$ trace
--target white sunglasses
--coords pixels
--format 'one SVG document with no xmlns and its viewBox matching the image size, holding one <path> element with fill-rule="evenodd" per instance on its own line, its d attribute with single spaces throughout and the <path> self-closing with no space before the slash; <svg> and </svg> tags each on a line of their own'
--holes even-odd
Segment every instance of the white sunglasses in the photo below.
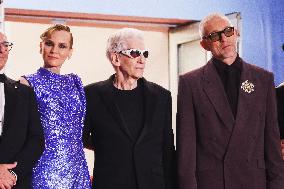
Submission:
<svg viewBox="0 0 284 189">
<path fill-rule="evenodd" d="M 149 51 L 145 50 L 132 49 L 128 49 L 126 50 L 121 51 L 118 53 L 128 56 L 130 58 L 136 58 L 142 55 L 146 58 L 148 58 L 149 54 Z"/>
</svg>

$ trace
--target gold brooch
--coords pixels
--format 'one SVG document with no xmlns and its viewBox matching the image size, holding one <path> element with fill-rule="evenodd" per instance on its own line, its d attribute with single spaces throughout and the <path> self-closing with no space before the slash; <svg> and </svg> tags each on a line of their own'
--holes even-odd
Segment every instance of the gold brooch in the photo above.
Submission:
<svg viewBox="0 0 284 189">
<path fill-rule="evenodd" d="M 246 81 L 242 82 L 241 89 L 243 89 L 245 92 L 250 93 L 254 91 L 254 84 L 250 82 L 249 83 L 247 79 Z"/>
</svg>

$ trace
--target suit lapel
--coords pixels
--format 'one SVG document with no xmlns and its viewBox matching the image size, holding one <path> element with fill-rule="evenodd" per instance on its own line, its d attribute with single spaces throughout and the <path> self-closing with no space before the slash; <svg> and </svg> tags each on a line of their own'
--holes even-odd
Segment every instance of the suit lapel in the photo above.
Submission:
<svg viewBox="0 0 284 189">
<path fill-rule="evenodd" d="M 249 69 L 248 64 L 247 64 L 243 62 L 243 71 L 241 75 L 239 92 L 238 107 L 236 119 L 236 123 L 237 127 L 236 129 L 241 129 L 246 125 L 241 123 L 246 121 L 245 120 L 248 118 L 249 114 L 248 112 L 253 109 L 254 98 L 256 97 L 256 91 L 254 91 L 250 93 L 244 91 L 241 87 L 245 82 L 246 81 L 255 85 L 256 81 L 256 77 L 251 73 L 251 69 Z M 257 84 L 254 88 L 254 90 L 256 90 L 255 87 L 257 87 Z"/>
<path fill-rule="evenodd" d="M 3 133 L 5 133 L 7 129 L 7 126 L 10 125 L 11 120 L 10 119 L 12 116 L 13 118 L 14 111 L 13 111 L 15 107 L 17 107 L 16 105 L 18 101 L 18 97 L 17 99 L 16 94 L 18 87 L 17 89 L 17 84 L 13 82 L 10 81 L 12 80 L 7 80 L 4 85 L 5 100 L 4 115 L 4 120 Z"/>
<path fill-rule="evenodd" d="M 228 155 L 230 151 L 230 150 L 234 149 L 233 145 L 237 145 L 240 138 L 238 137 L 244 137 L 242 133 L 241 135 L 243 129 L 246 129 L 247 124 L 247 119 L 249 119 L 252 114 L 248 112 L 254 111 L 254 105 L 256 96 L 258 91 L 257 90 L 257 79 L 251 72 L 251 70 L 248 64 L 243 61 L 243 68 L 240 80 L 238 103 L 238 108 L 236 117 L 236 121 L 233 133 L 232 132 L 231 138 L 228 149 Z M 244 91 L 240 86 L 244 85 L 245 81 L 249 81 L 247 82 L 254 84 L 254 91 L 250 93 Z"/>
<path fill-rule="evenodd" d="M 211 62 L 210 60 L 204 68 L 203 87 L 206 94 L 209 99 L 214 107 L 217 113 L 223 122 L 226 127 L 231 131 L 233 127 L 234 123 L 234 117 L 229 104 L 222 82 L 218 75 L 217 71 L 214 66 L 212 60 Z"/>
<path fill-rule="evenodd" d="M 147 132 L 148 131 L 151 124 L 154 112 L 156 108 L 157 97 L 156 96 L 149 82 L 148 82 L 143 78 L 141 78 L 141 82 L 143 86 L 143 90 L 145 102 L 144 113 L 144 125 L 140 134 L 138 138 L 137 143 L 140 142 Z"/>
<path fill-rule="evenodd" d="M 133 141 L 133 138 L 123 119 L 123 117 L 121 113 L 115 100 L 115 91 L 113 88 L 113 81 L 114 75 L 112 75 L 106 82 L 106 84 L 102 90 L 101 96 L 103 100 L 106 105 L 112 116 L 118 123 L 118 124 L 124 133 L 128 136 L 131 141 Z"/>
<path fill-rule="evenodd" d="M 4 114 L 4 120 L 2 137 L 0 145 L 0 152 L 7 148 L 6 145 L 9 144 L 10 146 L 15 143 L 11 143 L 11 138 L 5 136 L 11 136 L 9 135 L 9 131 L 10 129 L 13 133 L 15 130 L 14 126 L 18 126 L 18 125 L 13 123 L 17 121 L 16 120 L 14 115 L 14 113 L 19 110 L 15 108 L 18 107 L 18 102 L 19 100 L 16 94 L 17 94 L 18 87 L 18 83 L 14 82 L 8 78 L 7 79 L 4 84 L 5 101 Z M 2 153 L 1 153 L 0 157 L 0 161 L 1 161 L 9 159 L 12 154 Z"/>
</svg>

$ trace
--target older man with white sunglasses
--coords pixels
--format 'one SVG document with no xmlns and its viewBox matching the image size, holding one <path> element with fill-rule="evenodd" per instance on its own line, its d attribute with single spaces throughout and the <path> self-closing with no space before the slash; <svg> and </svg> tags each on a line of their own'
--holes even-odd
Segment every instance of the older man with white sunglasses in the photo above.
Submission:
<svg viewBox="0 0 284 189">
<path fill-rule="evenodd" d="M 96 155 L 96 160 L 94 166 L 94 175 L 93 188 L 100 189 L 111 189 L 115 188 L 132 189 L 174 189 L 174 148 L 173 135 L 171 123 L 171 95 L 169 91 L 154 83 L 147 81 L 143 76 L 145 66 L 149 53 L 145 48 L 142 32 L 136 29 L 124 28 L 113 34 L 108 40 L 106 54 L 116 73 L 108 79 L 85 87 L 87 102 L 87 112 L 84 133 L 84 141 L 86 146 L 94 147 Z"/>
</svg>

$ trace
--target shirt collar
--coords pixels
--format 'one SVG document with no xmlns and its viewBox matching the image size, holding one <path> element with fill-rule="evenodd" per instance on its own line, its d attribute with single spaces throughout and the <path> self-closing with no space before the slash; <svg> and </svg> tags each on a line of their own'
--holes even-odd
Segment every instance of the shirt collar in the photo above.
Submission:
<svg viewBox="0 0 284 189">
<path fill-rule="evenodd" d="M 227 69 L 232 68 L 232 69 L 236 69 L 241 72 L 242 70 L 242 62 L 239 56 L 238 54 L 235 60 L 231 65 L 227 65 L 227 64 L 213 57 L 212 61 L 213 61 L 214 66 L 216 67 L 217 71 L 222 73 L 227 71 Z"/>
</svg>

